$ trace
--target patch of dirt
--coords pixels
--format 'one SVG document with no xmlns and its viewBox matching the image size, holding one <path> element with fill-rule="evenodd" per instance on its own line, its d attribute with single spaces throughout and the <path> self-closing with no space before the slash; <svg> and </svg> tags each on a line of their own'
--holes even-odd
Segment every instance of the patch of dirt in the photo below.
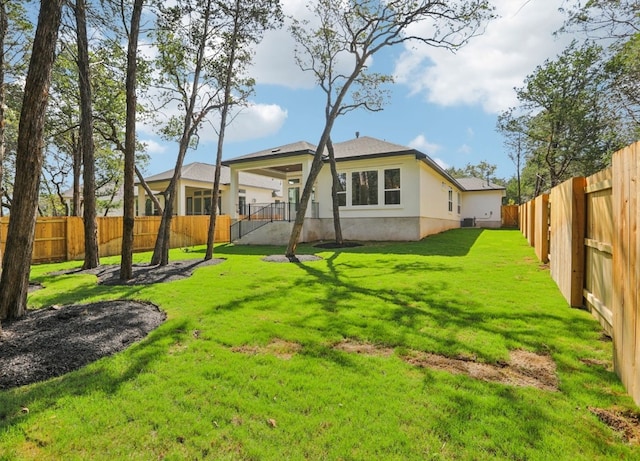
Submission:
<svg viewBox="0 0 640 461">
<path fill-rule="evenodd" d="M 49 274 L 52 275 L 83 274 L 97 275 L 98 279 L 98 283 L 106 285 L 142 285 L 169 282 L 183 279 L 191 276 L 196 269 L 219 264 L 225 261 L 224 259 L 213 259 L 206 261 L 199 259 L 173 261 L 164 266 L 144 264 L 137 264 L 133 265 L 132 270 L 133 278 L 127 281 L 120 280 L 120 265 L 102 265 L 95 269 L 81 270 L 75 270 L 56 272 Z"/>
<path fill-rule="evenodd" d="M 324 242 L 313 245 L 317 248 L 330 249 L 351 248 L 363 246 L 363 244 L 358 242 L 344 242 L 341 244 L 334 242 Z"/>
<path fill-rule="evenodd" d="M 292 257 L 288 257 L 284 255 L 270 255 L 261 259 L 266 262 L 287 263 L 299 263 L 313 261 L 317 261 L 322 259 L 321 257 L 314 255 L 297 255 Z"/>
<path fill-rule="evenodd" d="M 28 312 L 22 319 L 3 322 L 0 337 L 0 389 L 8 389 L 44 380 L 70 372 L 99 359 L 125 349 L 133 343 L 142 339 L 165 320 L 166 316 L 157 306 L 149 303 L 122 300 L 118 301 L 98 302 L 84 305 L 58 306 Z"/>
<path fill-rule="evenodd" d="M 580 359 L 580 361 L 586 365 L 591 366 L 598 366 L 603 368 L 607 370 L 608 371 L 613 371 L 613 365 L 612 361 L 608 360 L 593 359 L 587 358 Z"/>
<path fill-rule="evenodd" d="M 550 357 L 520 350 L 511 351 L 509 364 L 490 364 L 477 362 L 469 358 L 452 358 L 424 352 L 413 351 L 404 357 L 405 361 L 415 366 L 445 371 L 456 374 L 463 374 L 480 380 L 518 386 L 535 387 L 539 389 L 550 391 L 558 391 L 558 384 L 556 374 L 556 365 Z"/>
<path fill-rule="evenodd" d="M 241 353 L 249 355 L 266 354 L 272 355 L 285 360 L 289 360 L 302 349 L 301 345 L 297 343 L 283 340 L 282 339 L 274 338 L 270 343 L 265 346 L 249 345 L 244 345 L 231 348 L 233 352 Z"/>
<path fill-rule="evenodd" d="M 610 409 L 603 409 L 588 407 L 589 411 L 598 417 L 598 419 L 620 435 L 625 442 L 635 445 L 640 444 L 640 414 L 627 409 L 620 409 L 616 408 Z"/>
<path fill-rule="evenodd" d="M 333 346 L 334 349 L 346 352 L 366 355 L 387 357 L 394 355 L 394 349 L 389 347 L 385 347 L 365 342 L 360 342 L 347 339 L 344 340 Z"/>
</svg>

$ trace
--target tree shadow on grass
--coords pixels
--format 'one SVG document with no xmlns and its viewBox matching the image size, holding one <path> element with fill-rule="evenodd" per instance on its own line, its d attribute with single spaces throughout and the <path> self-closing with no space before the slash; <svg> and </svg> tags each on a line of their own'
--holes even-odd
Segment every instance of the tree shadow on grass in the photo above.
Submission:
<svg viewBox="0 0 640 461">
<path fill-rule="evenodd" d="M 405 242 L 388 242 L 362 241 L 360 246 L 330 249 L 334 252 L 345 253 L 410 255 L 429 256 L 466 256 L 484 231 L 479 228 L 466 228 L 464 229 L 454 229 L 426 237 L 419 241 Z M 254 245 L 238 245 L 230 243 L 217 245 L 215 249 L 215 254 L 226 255 L 237 255 L 254 256 L 277 255 L 285 253 L 286 247 L 282 246 Z M 325 252 L 328 250 L 314 246 L 318 242 L 300 244 L 297 249 L 296 254 L 316 254 Z M 204 254 L 205 249 L 196 249 L 191 252 Z"/>
</svg>

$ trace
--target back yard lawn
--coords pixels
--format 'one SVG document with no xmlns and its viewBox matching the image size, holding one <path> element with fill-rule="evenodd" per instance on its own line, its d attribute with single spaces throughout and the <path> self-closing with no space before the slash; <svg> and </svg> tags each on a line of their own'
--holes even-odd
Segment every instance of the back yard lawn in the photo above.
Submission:
<svg viewBox="0 0 640 461">
<path fill-rule="evenodd" d="M 45 286 L 29 296 L 33 308 L 121 299 L 153 302 L 166 312 L 168 319 L 141 342 L 62 377 L 0 392 L 0 459 L 60 459 L 373 460 L 477 460 L 482 459 L 555 460 L 640 459 L 633 429 L 614 430 L 602 421 L 626 429 L 614 414 L 638 411 L 611 369 L 612 346 L 589 313 L 569 308 L 519 232 L 461 229 L 407 244 L 373 244 L 336 251 L 302 246 L 298 252 L 321 256 L 321 260 L 298 264 L 261 261 L 266 255 L 283 253 L 284 248 L 219 245 L 215 254 L 225 262 L 198 269 L 188 279 L 150 285 L 119 286 L 97 285 L 95 275 L 48 275 L 80 264 L 70 263 L 33 267 L 32 280 Z M 172 252 L 172 259 L 202 258 L 202 248 Z M 118 260 L 104 257 L 102 264 L 115 264 Z"/>
</svg>

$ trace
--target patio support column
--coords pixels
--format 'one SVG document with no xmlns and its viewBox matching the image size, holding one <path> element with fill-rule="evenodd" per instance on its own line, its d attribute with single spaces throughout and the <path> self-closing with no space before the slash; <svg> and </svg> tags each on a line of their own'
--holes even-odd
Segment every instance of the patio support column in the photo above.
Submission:
<svg viewBox="0 0 640 461">
<path fill-rule="evenodd" d="M 237 209 L 236 205 L 238 201 L 239 187 L 239 172 L 234 166 L 230 166 L 230 182 L 229 191 L 226 197 L 226 210 L 231 218 L 232 219 L 238 219 Z"/>
<path fill-rule="evenodd" d="M 145 216 L 146 214 L 146 192 L 142 185 L 137 186 L 138 190 L 137 201 L 138 205 L 137 216 Z"/>
<path fill-rule="evenodd" d="M 302 168 L 302 172 L 301 189 L 300 193 L 302 194 L 302 191 L 306 184 L 310 169 L 311 165 L 310 161 L 303 161 L 301 166 Z M 305 218 L 309 218 L 313 216 L 312 215 L 313 206 L 308 206 L 306 211 Z"/>
<path fill-rule="evenodd" d="M 176 196 L 175 198 L 177 203 L 174 204 L 174 206 L 177 211 L 178 216 L 186 216 L 186 185 L 181 180 L 178 185 Z"/>
</svg>

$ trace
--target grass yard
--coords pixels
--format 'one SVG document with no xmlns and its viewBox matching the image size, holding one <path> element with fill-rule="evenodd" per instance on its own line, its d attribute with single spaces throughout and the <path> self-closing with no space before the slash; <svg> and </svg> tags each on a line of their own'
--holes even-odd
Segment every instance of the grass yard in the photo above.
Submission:
<svg viewBox="0 0 640 461">
<path fill-rule="evenodd" d="M 46 287 L 29 295 L 32 308 L 123 298 L 152 301 L 166 311 L 169 319 L 140 343 L 70 374 L 49 381 L 0 392 L 0 460 L 28 459 L 225 460 L 575 460 L 640 459 L 640 450 L 600 421 L 591 409 L 637 410 L 611 369 L 612 346 L 588 312 L 570 309 L 518 231 L 459 229 L 413 243 L 377 244 L 342 250 L 322 250 L 302 245 L 298 253 L 316 253 L 323 260 L 299 264 L 261 262 L 265 255 L 283 253 L 283 248 L 219 245 L 215 254 L 226 262 L 197 270 L 190 279 L 157 285 L 116 287 L 97 285 L 95 276 L 47 274 L 51 271 L 80 266 L 79 262 L 34 266 L 31 278 Z M 407 357 L 426 352 L 488 364 L 506 364 L 517 349 L 550 356 L 557 366 L 558 391 L 489 382 L 459 374 L 419 367 L 407 361 Z M 205 250 L 197 248 L 189 252 L 172 251 L 172 259 L 201 258 Z M 102 264 L 116 264 L 116 258 L 103 258 Z M 358 346 L 351 349 L 336 347 L 345 343 Z M 150 256 L 135 255 L 139 262 Z"/>
</svg>

